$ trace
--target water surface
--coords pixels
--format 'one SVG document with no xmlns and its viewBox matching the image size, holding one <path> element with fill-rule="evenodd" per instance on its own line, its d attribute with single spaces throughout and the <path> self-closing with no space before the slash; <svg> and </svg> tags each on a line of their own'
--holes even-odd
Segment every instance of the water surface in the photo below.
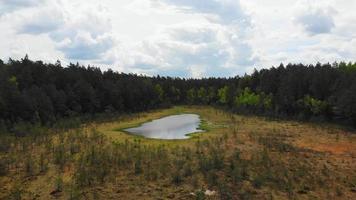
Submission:
<svg viewBox="0 0 356 200">
<path fill-rule="evenodd" d="M 148 138 L 161 139 L 185 139 L 189 138 L 188 134 L 199 132 L 202 132 L 202 130 L 199 130 L 200 121 L 199 115 L 193 114 L 182 114 L 178 115 L 173 115 L 155 120 L 145 123 L 138 127 L 131 128 L 125 129 L 125 131 L 133 134 L 143 136 Z"/>
</svg>

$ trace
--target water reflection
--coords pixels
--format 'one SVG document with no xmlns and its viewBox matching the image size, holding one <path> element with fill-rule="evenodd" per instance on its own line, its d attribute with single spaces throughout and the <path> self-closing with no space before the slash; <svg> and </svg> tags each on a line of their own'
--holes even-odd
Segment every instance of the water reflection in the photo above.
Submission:
<svg viewBox="0 0 356 200">
<path fill-rule="evenodd" d="M 199 128 L 200 120 L 199 115 L 193 114 L 182 114 L 180 115 L 174 115 L 155 120 L 145 123 L 138 127 L 130 128 L 124 130 L 130 133 L 142 136 L 149 138 L 160 139 L 185 139 L 190 137 L 186 135 L 189 134 L 202 131 L 197 128 Z"/>
</svg>

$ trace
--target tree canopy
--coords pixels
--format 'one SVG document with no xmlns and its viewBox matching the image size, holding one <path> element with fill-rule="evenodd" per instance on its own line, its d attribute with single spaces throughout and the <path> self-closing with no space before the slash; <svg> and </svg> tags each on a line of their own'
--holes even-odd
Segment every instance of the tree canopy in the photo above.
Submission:
<svg viewBox="0 0 356 200">
<path fill-rule="evenodd" d="M 65 67 L 59 62 L 52 64 L 47 64 L 40 61 L 33 61 L 26 57 L 20 60 L 14 60 L 10 59 L 7 63 L 0 60 L 0 130 L 6 129 L 11 130 L 14 125 L 23 122 L 51 125 L 60 119 L 86 114 L 107 113 L 125 113 L 142 111 L 170 105 L 185 104 L 195 104 L 223 106 L 233 111 L 285 117 L 293 117 L 301 119 L 310 119 L 329 120 L 356 126 L 356 63 L 343 63 L 307 65 L 297 64 L 282 65 L 268 69 L 263 69 L 242 77 L 190 79 L 157 76 L 153 77 L 115 72 L 111 70 L 103 71 L 99 68 L 89 66 L 85 67 L 78 64 L 70 64 Z"/>
</svg>

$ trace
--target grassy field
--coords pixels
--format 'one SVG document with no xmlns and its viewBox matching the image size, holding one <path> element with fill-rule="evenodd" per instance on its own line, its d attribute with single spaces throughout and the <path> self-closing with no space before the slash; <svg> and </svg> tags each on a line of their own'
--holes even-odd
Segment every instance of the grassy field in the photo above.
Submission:
<svg viewBox="0 0 356 200">
<path fill-rule="evenodd" d="M 0 199 L 356 199 L 356 134 L 336 126 L 325 124 L 317 124 L 270 120 L 264 118 L 234 115 L 211 107 L 186 106 L 122 116 L 113 122 L 85 124 L 82 128 L 63 132 L 57 132 L 22 138 L 0 137 Z M 201 127 L 206 132 L 192 135 L 191 139 L 181 140 L 156 140 L 130 135 L 120 130 L 138 125 L 151 120 L 174 114 L 193 113 L 199 114 L 203 122 Z"/>
</svg>

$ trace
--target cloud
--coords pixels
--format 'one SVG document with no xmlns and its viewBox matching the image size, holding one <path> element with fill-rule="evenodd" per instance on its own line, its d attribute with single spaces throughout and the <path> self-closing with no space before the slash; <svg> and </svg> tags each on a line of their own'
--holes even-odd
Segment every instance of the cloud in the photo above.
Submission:
<svg viewBox="0 0 356 200">
<path fill-rule="evenodd" d="M 61 10 L 52 8 L 44 7 L 46 8 L 41 9 L 29 16 L 22 16 L 23 19 L 21 21 L 18 27 L 18 33 L 27 34 L 32 34 L 36 35 L 37 34 L 48 33 L 52 31 L 58 30 L 61 26 L 63 26 L 65 22 L 64 19 L 64 15 Z"/>
<path fill-rule="evenodd" d="M 130 66 L 135 69 L 134 72 L 148 74 L 169 74 L 174 76 L 178 74 L 185 77 L 222 76 L 234 76 L 242 72 L 246 66 L 253 65 L 257 59 L 253 56 L 251 48 L 246 41 L 238 36 L 236 31 L 222 25 L 216 24 L 212 24 L 207 22 L 202 24 L 191 23 L 185 23 L 172 26 L 168 26 L 161 30 L 155 39 L 144 41 L 134 48 L 133 53 L 130 57 L 134 59 L 129 63 L 125 63 L 126 66 Z"/>
<path fill-rule="evenodd" d="M 330 33 L 335 26 L 334 16 L 337 12 L 335 10 L 329 7 L 321 6 L 317 4 L 306 3 L 303 7 L 300 8 L 296 15 L 295 20 L 294 18 L 295 23 L 301 25 L 306 32 L 311 35 L 315 35 L 319 34 Z"/>
<path fill-rule="evenodd" d="M 253 54 L 253 50 L 247 40 L 246 33 L 250 27 L 249 18 L 243 11 L 238 1 L 216 1 L 212 0 L 206 1 L 177 1 L 165 0 L 154 3 L 150 0 L 145 9 L 151 15 L 162 15 L 173 14 L 159 11 L 163 8 L 169 9 L 173 12 L 183 13 L 189 16 L 200 16 L 193 19 L 186 18 L 185 22 L 168 25 L 160 25 L 154 34 L 144 39 L 140 38 L 135 42 L 131 43 L 120 39 L 119 32 L 114 33 L 110 14 L 108 8 L 92 2 L 85 5 L 64 0 L 58 1 L 47 1 L 44 5 L 22 14 L 17 14 L 19 21 L 16 25 L 17 33 L 27 35 L 46 35 L 54 42 L 56 50 L 61 51 L 68 61 L 81 61 L 85 63 L 91 63 L 122 66 L 119 68 L 131 72 L 152 75 L 160 74 L 164 75 L 190 77 L 215 76 L 234 76 L 245 71 L 246 67 L 253 65 L 257 59 Z M 158 5 L 158 7 L 151 6 Z"/>
<path fill-rule="evenodd" d="M 32 7 L 37 6 L 43 3 L 43 0 L 0 0 L 0 16 L 7 13 L 18 10 L 19 9 Z"/>
<path fill-rule="evenodd" d="M 254 27 L 252 31 L 253 35 L 250 41 L 254 51 L 258 56 L 259 60 L 256 64 L 259 68 L 264 68 L 272 66 L 278 66 L 281 62 L 286 63 L 301 63 L 310 64 L 318 62 L 353 61 L 355 57 L 355 51 L 351 42 L 355 36 L 356 26 L 355 25 L 356 13 L 351 11 L 356 5 L 356 1 L 342 0 L 338 1 L 328 0 L 323 1 L 313 0 L 301 0 L 297 1 L 283 0 L 273 0 L 268 3 L 262 5 L 256 0 L 245 2 L 249 6 L 243 5 L 251 15 Z M 302 23 L 297 20 L 299 16 L 313 15 L 312 20 L 306 20 Z M 327 23 L 315 16 L 325 15 L 331 17 Z M 325 28 L 313 29 L 311 27 L 317 27 L 320 23 Z M 304 24 L 315 24 L 313 25 L 306 25 Z"/>
<path fill-rule="evenodd" d="M 114 41 L 112 36 L 104 34 L 96 37 L 93 37 L 90 32 L 79 32 L 74 35 L 71 35 L 65 38 L 62 42 L 58 44 L 57 48 L 63 52 L 68 59 L 75 60 L 92 60 L 99 59 L 103 56 L 102 54 L 109 50 L 109 49 L 113 47 Z"/>
<path fill-rule="evenodd" d="M 49 1 L 46 5 L 34 10 L 32 13 L 22 16 L 22 19 L 17 26 L 17 32 L 23 34 L 32 34 L 30 35 L 46 34 L 55 42 L 57 50 L 62 51 L 66 58 L 75 61 L 80 60 L 93 60 L 100 59 L 103 55 L 106 52 L 115 45 L 115 39 L 111 32 L 111 24 L 104 7 L 97 5 L 92 5 L 82 6 L 78 8 L 76 4 L 72 4 L 67 1 Z"/>
<path fill-rule="evenodd" d="M 55 31 L 49 33 L 50 37 L 57 42 L 57 46 L 59 50 L 63 52 L 68 59 L 75 60 L 94 60 L 98 59 L 103 58 L 103 54 L 105 53 L 115 46 L 116 41 L 115 37 L 112 33 L 112 29 L 110 20 L 106 13 L 105 8 L 98 6 L 90 6 L 82 9 L 76 15 L 68 14 L 66 16 L 67 22 L 59 29 Z"/>
<path fill-rule="evenodd" d="M 117 1 L 103 0 L 0 0 L 0 50 L 0 58 L 6 60 L 9 56 L 19 58 L 27 53 L 34 59 L 51 60 L 60 59 L 64 63 L 74 62 L 78 61 L 83 64 L 92 64 L 106 68 L 111 67 L 117 70 L 152 75 L 165 75 L 185 77 L 228 76 L 242 75 L 255 67 L 265 67 L 291 62 L 313 63 L 318 61 L 329 62 L 344 60 L 349 61 L 355 58 L 356 15 L 353 9 L 356 5 L 356 1 L 344 0 L 327 0 L 323 1 L 313 0 L 271 0 L 263 3 L 259 0 L 242 1 L 234 0 L 124 0 Z"/>
<path fill-rule="evenodd" d="M 201 13 L 206 14 L 208 18 L 212 21 L 223 24 L 231 24 L 233 23 L 242 25 L 243 24 L 248 25 L 250 20 L 241 7 L 239 0 L 219 0 L 221 1 L 215 0 L 162 0 L 162 1 L 172 5 L 176 5 L 177 9 L 185 12 Z"/>
<path fill-rule="evenodd" d="M 135 73 L 153 75 L 164 75 L 186 77 L 196 77 L 229 76 L 229 77 L 244 73 L 246 69 L 255 64 L 258 60 L 253 50 L 248 41 L 248 32 L 250 28 L 249 17 L 242 9 L 238 1 L 216 1 L 212 0 L 204 1 L 183 1 L 161 0 L 157 1 L 151 1 L 151 7 L 145 7 L 145 13 L 155 14 L 157 9 L 170 10 L 173 12 L 184 13 L 194 18 L 178 23 L 167 25 L 161 25 L 153 36 L 127 46 L 121 44 L 112 51 L 108 53 L 107 58 L 113 61 L 116 65 L 123 66 L 125 69 Z M 139 9 L 135 6 L 136 13 Z M 152 5 L 157 5 L 157 7 L 152 7 Z"/>
</svg>

